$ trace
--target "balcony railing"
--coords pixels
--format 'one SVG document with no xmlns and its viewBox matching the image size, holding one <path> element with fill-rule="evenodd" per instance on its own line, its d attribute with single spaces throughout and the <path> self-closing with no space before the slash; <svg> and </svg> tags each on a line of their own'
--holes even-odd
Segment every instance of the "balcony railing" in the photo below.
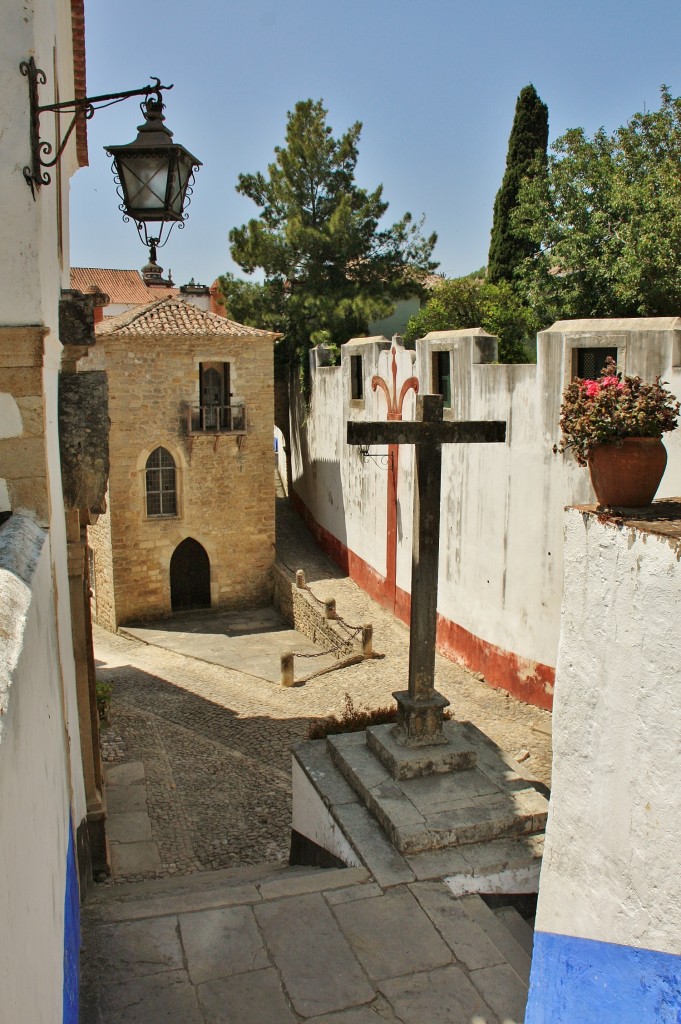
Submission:
<svg viewBox="0 0 681 1024">
<path fill-rule="evenodd" d="M 188 433 L 246 433 L 247 426 L 246 408 L 244 404 L 235 404 L 231 405 L 213 405 L 191 406 L 187 409 L 188 427 Z"/>
</svg>

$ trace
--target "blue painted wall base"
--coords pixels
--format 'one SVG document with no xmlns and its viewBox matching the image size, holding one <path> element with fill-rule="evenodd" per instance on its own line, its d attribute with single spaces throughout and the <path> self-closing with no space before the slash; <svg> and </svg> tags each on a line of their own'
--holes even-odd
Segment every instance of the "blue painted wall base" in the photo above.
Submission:
<svg viewBox="0 0 681 1024">
<path fill-rule="evenodd" d="M 69 841 L 67 855 L 65 895 L 64 930 L 63 1004 L 63 1024 L 78 1024 L 79 1012 L 79 966 L 80 944 L 80 909 L 78 875 L 72 831 L 69 823 L 68 827 Z"/>
<path fill-rule="evenodd" d="M 535 935 L 530 986 L 525 1024 L 651 1024 L 681 1024 L 681 956 L 632 947 L 537 931 Z"/>
</svg>

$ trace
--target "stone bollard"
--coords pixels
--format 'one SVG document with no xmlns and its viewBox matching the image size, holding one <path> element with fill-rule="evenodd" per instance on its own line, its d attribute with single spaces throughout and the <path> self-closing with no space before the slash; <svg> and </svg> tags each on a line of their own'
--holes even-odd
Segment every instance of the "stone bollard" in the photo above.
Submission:
<svg viewBox="0 0 681 1024">
<path fill-rule="evenodd" d="M 373 628 L 371 624 L 367 624 L 362 627 L 362 654 L 364 658 L 372 657 L 373 651 L 372 641 L 373 639 Z"/>
<path fill-rule="evenodd" d="M 306 589 L 306 585 L 305 576 L 304 570 L 300 569 L 296 571 L 296 587 L 299 589 Z"/>
<path fill-rule="evenodd" d="M 281 655 L 281 685 L 285 687 L 295 686 L 294 673 L 294 656 L 293 652 L 286 652 Z"/>
<path fill-rule="evenodd" d="M 325 619 L 337 619 L 336 607 L 336 603 L 335 599 L 329 599 L 325 601 Z"/>
</svg>

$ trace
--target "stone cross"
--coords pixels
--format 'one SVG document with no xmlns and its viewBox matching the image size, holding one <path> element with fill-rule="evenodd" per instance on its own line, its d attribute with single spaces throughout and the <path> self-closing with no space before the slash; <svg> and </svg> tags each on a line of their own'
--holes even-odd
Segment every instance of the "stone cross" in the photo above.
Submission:
<svg viewBox="0 0 681 1024">
<path fill-rule="evenodd" d="M 412 747 L 446 743 L 447 739 L 442 730 L 443 710 L 450 703 L 434 689 L 434 670 L 436 637 L 441 479 L 441 447 L 443 443 L 485 443 L 506 441 L 506 423 L 502 421 L 443 421 L 443 398 L 439 395 L 416 395 L 416 421 L 347 422 L 347 442 L 352 445 L 386 444 L 391 445 L 412 444 L 416 446 L 414 487 L 409 668 L 408 690 L 393 693 L 399 707 L 395 736 L 403 745 Z"/>
</svg>

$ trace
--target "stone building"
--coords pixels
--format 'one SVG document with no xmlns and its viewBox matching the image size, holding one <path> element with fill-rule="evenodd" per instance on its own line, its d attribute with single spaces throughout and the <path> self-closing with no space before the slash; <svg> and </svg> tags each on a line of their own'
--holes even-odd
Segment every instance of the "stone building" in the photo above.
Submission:
<svg viewBox="0 0 681 1024">
<path fill-rule="evenodd" d="M 276 334 L 242 325 L 200 309 L 181 298 L 173 297 L 130 309 L 97 325 L 97 346 L 80 367 L 106 369 L 110 398 L 110 475 L 107 511 L 89 531 L 96 621 L 110 629 L 130 620 L 155 617 L 190 608 L 229 608 L 267 603 L 271 596 L 274 549 L 273 396 L 273 344 Z"/>
</svg>

